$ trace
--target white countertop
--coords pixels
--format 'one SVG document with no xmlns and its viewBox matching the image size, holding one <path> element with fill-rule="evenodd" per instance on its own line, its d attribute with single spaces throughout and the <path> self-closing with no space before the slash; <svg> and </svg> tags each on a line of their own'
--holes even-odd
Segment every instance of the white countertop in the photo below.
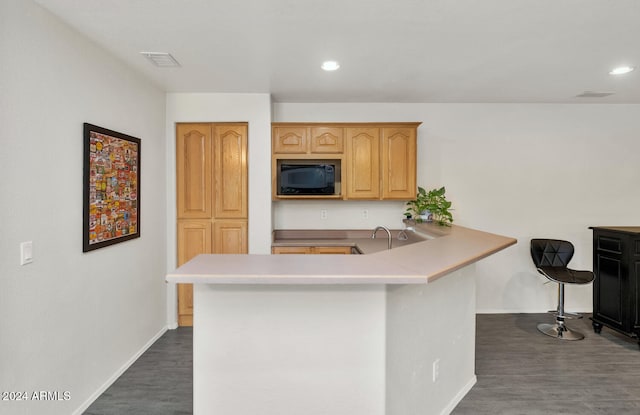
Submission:
<svg viewBox="0 0 640 415">
<path fill-rule="evenodd" d="M 430 224 L 419 224 L 416 228 L 434 238 L 395 248 L 365 255 L 268 255 L 246 254 L 201 254 L 167 275 L 166 281 L 177 283 L 234 284 L 424 284 L 432 281 L 466 265 L 470 264 L 516 243 L 514 238 L 507 237 L 457 226 L 445 228 Z"/>
</svg>

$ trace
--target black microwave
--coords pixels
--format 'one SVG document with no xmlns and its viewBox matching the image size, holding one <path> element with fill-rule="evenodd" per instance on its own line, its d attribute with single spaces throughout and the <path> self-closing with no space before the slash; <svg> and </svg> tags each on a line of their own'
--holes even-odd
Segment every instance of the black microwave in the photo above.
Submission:
<svg viewBox="0 0 640 415">
<path fill-rule="evenodd" d="M 279 164 L 278 179 L 278 194 L 283 195 L 331 195 L 335 194 L 336 180 L 336 165 L 324 163 L 316 164 L 303 164 L 283 163 Z"/>
</svg>

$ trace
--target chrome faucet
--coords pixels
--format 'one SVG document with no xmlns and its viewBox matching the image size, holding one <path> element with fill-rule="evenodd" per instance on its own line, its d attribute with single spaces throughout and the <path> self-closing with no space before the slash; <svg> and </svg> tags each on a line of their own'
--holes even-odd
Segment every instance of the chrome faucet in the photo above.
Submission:
<svg viewBox="0 0 640 415">
<path fill-rule="evenodd" d="M 376 234 L 378 230 L 383 230 L 387 233 L 388 239 L 388 249 L 390 250 L 392 247 L 392 237 L 391 233 L 389 229 L 383 226 L 377 226 L 374 230 L 371 238 L 374 239 L 376 238 Z"/>
</svg>

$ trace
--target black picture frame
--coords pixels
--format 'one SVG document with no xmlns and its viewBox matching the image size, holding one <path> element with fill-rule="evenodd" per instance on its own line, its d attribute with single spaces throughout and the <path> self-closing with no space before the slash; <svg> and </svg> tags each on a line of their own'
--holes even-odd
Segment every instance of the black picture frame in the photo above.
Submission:
<svg viewBox="0 0 640 415">
<path fill-rule="evenodd" d="M 83 253 L 140 237 L 140 192 L 141 158 L 141 139 L 88 123 L 84 123 L 83 198 Z"/>
</svg>

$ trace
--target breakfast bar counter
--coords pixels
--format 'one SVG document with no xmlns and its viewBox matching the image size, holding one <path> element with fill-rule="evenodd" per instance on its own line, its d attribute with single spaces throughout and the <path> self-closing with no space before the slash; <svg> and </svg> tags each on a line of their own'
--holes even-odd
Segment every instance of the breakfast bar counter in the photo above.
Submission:
<svg viewBox="0 0 640 415">
<path fill-rule="evenodd" d="M 515 239 L 458 226 L 442 227 L 431 224 L 416 224 L 416 233 L 424 235 L 422 241 L 406 244 L 386 251 L 386 239 L 381 231 L 377 239 L 348 238 L 349 232 L 342 240 L 344 244 L 365 246 L 364 251 L 374 253 L 366 255 L 331 255 L 329 260 L 327 255 L 288 255 L 204 254 L 196 257 L 167 276 L 167 281 L 180 283 L 235 284 L 420 284 L 431 282 L 459 268 L 477 261 L 516 243 Z M 306 243 L 297 238 L 295 242 L 287 241 L 286 245 L 320 244 L 321 240 L 308 238 Z M 340 240 L 330 239 L 328 244 L 335 245 Z"/>
<path fill-rule="evenodd" d="M 475 262 L 517 243 L 515 239 L 457 226 L 446 228 L 420 223 L 415 231 L 424 238 L 388 250 L 365 246 L 369 238 L 357 238 L 353 241 L 366 255 L 200 255 L 166 276 L 169 283 L 194 283 L 194 414 L 305 414 L 396 415 L 449 413 L 475 383 Z M 286 243 L 308 243 L 302 240 L 289 239 Z M 379 238 L 386 243 L 386 234 L 380 232 Z"/>
</svg>

